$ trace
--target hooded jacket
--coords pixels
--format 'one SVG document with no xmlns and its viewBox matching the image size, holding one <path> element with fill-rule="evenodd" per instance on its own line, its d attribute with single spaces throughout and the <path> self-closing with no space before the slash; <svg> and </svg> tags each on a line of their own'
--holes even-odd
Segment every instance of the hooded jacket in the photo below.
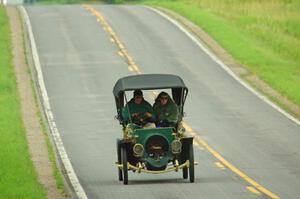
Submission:
<svg viewBox="0 0 300 199">
<path fill-rule="evenodd" d="M 164 95 L 166 95 L 168 99 L 168 100 L 167 104 L 163 105 L 160 103 L 159 99 L 161 95 L 158 96 L 154 105 L 153 106 L 154 111 L 158 121 L 162 121 L 164 120 L 168 122 L 172 122 L 176 123 L 178 121 L 179 113 L 178 107 L 176 104 L 170 97 L 167 93 L 164 93 Z"/>
</svg>

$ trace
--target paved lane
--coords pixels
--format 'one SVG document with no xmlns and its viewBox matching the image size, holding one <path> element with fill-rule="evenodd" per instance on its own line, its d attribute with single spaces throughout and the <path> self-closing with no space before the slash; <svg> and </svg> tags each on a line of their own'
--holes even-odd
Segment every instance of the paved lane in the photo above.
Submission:
<svg viewBox="0 0 300 199">
<path fill-rule="evenodd" d="M 111 42 L 109 36 L 101 27 L 94 16 L 79 5 L 72 6 L 26 6 L 31 20 L 47 89 L 55 119 L 67 151 L 79 179 L 89 198 L 160 198 L 267 198 L 263 195 L 255 195 L 246 189 L 247 183 L 228 170 L 222 170 L 215 166 L 215 159 L 205 150 L 196 150 L 196 160 L 201 163 L 196 168 L 196 183 L 190 184 L 180 179 L 180 175 L 176 173 L 161 175 L 144 175 L 131 174 L 129 177 L 131 186 L 124 186 L 118 182 L 116 169 L 114 165 L 115 157 L 115 139 L 121 135 L 121 128 L 114 119 L 115 109 L 112 93 L 112 88 L 117 78 L 130 74 L 123 58 L 118 55 L 118 50 L 115 44 Z M 190 89 L 190 94 L 186 104 L 187 121 L 204 139 L 227 159 L 258 182 L 283 198 L 294 198 L 299 196 L 300 178 L 300 157 L 299 153 L 300 143 L 300 128 L 267 105 L 235 81 L 184 34 L 168 21 L 149 9 L 133 6 L 93 6 L 104 15 L 143 72 L 148 73 L 171 73 L 181 75 Z"/>
</svg>

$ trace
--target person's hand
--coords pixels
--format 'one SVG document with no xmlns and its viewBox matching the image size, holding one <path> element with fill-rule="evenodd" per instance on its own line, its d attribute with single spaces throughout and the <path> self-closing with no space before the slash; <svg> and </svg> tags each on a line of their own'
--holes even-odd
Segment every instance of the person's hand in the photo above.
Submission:
<svg viewBox="0 0 300 199">
<path fill-rule="evenodd" d="M 145 114 L 144 112 L 145 117 L 150 118 L 152 117 L 152 114 L 150 112 L 146 112 Z"/>
<path fill-rule="evenodd" d="M 133 117 L 138 117 L 139 115 L 139 113 L 134 113 L 130 115 Z"/>
</svg>

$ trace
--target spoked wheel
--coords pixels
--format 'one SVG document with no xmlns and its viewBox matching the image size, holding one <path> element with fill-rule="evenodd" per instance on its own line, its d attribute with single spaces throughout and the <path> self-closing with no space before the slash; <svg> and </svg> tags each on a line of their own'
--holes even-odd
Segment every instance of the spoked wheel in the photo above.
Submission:
<svg viewBox="0 0 300 199">
<path fill-rule="evenodd" d="M 117 143 L 117 158 L 119 166 L 121 164 L 122 164 L 121 156 L 121 152 L 120 141 L 118 138 Z M 122 169 L 118 168 L 118 175 L 119 181 L 122 181 L 123 180 L 123 176 Z"/>
<path fill-rule="evenodd" d="M 190 144 L 189 147 L 189 167 L 188 171 L 189 169 L 189 174 L 190 182 L 193 183 L 194 181 L 194 155 L 193 144 Z"/>
<path fill-rule="evenodd" d="M 187 169 L 186 167 L 182 169 L 183 177 L 183 179 L 187 179 L 188 177 L 188 167 Z"/>
<path fill-rule="evenodd" d="M 121 150 L 122 161 L 123 169 L 122 168 L 123 176 L 123 184 L 126 185 L 128 184 L 128 169 L 127 165 L 128 167 L 127 162 L 127 152 L 125 147 L 122 147 Z"/>
</svg>

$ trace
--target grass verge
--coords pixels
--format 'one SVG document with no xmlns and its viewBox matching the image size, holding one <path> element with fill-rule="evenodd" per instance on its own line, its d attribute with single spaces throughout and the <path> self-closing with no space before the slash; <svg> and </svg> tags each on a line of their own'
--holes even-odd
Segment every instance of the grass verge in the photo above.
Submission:
<svg viewBox="0 0 300 199">
<path fill-rule="evenodd" d="M 37 176 L 30 157 L 23 124 L 21 116 L 19 95 L 18 95 L 16 82 L 12 60 L 10 29 L 8 18 L 4 7 L 0 5 L 0 72 L 0 143 L 1 148 L 0 153 L 0 198 L 24 198 L 39 199 L 46 198 L 46 194 L 41 184 L 39 184 Z"/>
<path fill-rule="evenodd" d="M 51 142 L 46 128 L 40 112 L 38 112 L 37 114 L 37 118 L 38 116 L 40 120 L 40 124 L 42 127 L 43 131 L 46 141 L 48 151 L 48 155 L 53 169 L 53 175 L 55 179 L 56 183 L 56 186 L 62 195 L 67 196 L 69 195 L 65 192 L 64 181 L 62 175 L 56 164 L 57 158 L 54 151 L 53 146 L 53 145 Z"/>
<path fill-rule="evenodd" d="M 35 103 L 38 107 L 39 107 L 37 113 L 36 111 L 36 116 L 39 120 L 40 125 L 42 129 L 47 146 L 47 150 L 50 162 L 51 162 L 52 167 L 53 171 L 53 175 L 56 183 L 56 186 L 60 193 L 64 196 L 68 196 L 68 193 L 65 191 L 63 175 L 59 169 L 57 165 L 57 161 L 58 159 L 55 152 L 54 145 L 51 141 L 49 130 L 46 127 L 46 118 L 45 120 L 42 116 L 41 110 L 42 108 L 39 102 L 37 94 L 38 92 L 34 82 L 35 81 L 31 80 L 31 85 L 34 97 Z M 32 56 L 29 46 L 30 45 L 27 38 L 28 38 L 28 34 L 25 29 L 23 25 L 24 25 L 24 22 L 22 26 L 23 40 L 23 46 L 25 47 L 24 54 L 25 52 L 26 65 L 28 66 L 33 65 L 32 60 L 27 56 Z M 29 72 L 33 80 L 34 78 L 34 75 L 31 70 L 35 70 L 33 68 L 32 69 L 28 69 L 28 74 Z M 20 15 L 20 21 L 23 21 L 22 17 Z"/>
<path fill-rule="evenodd" d="M 300 13 L 300 0 L 274 0 L 266 1 L 254 0 L 250 1 L 236 0 L 143 0 L 134 2 L 154 6 L 158 6 L 172 10 L 180 14 L 201 27 L 208 33 L 241 64 L 245 66 L 252 74 L 255 74 L 284 96 L 299 106 L 300 106 Z"/>
</svg>

